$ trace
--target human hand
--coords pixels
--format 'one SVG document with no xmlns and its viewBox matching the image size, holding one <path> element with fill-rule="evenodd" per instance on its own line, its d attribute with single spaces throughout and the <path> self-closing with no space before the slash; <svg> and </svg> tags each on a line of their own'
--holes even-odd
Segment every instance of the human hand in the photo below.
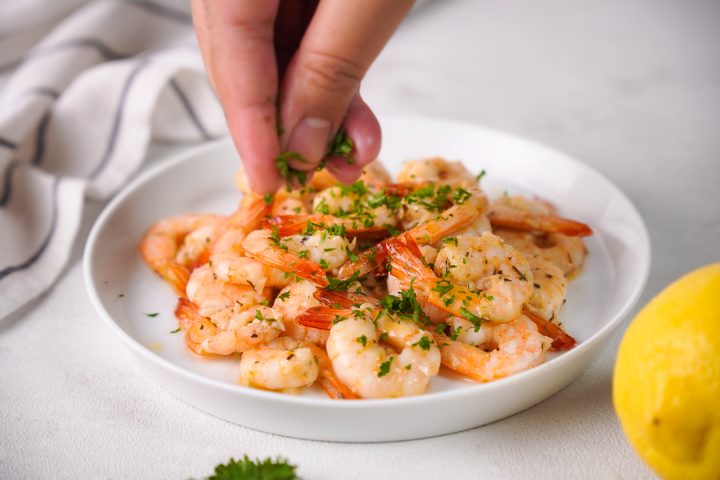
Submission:
<svg viewBox="0 0 720 480">
<path fill-rule="evenodd" d="M 290 167 L 312 174 L 325 155 L 327 145 L 342 125 L 353 142 L 352 163 L 341 157 L 327 159 L 326 166 L 331 173 L 343 182 L 353 181 L 361 174 L 362 168 L 377 157 L 380 146 L 380 127 L 374 115 L 358 94 L 360 83 L 369 67 L 413 4 L 413 0 L 233 0 L 192 0 L 193 21 L 208 75 L 222 103 L 232 138 L 244 163 L 251 187 L 259 194 L 274 193 L 284 182 L 274 161 L 284 151 L 296 152 L 302 158 L 289 158 Z"/>
</svg>

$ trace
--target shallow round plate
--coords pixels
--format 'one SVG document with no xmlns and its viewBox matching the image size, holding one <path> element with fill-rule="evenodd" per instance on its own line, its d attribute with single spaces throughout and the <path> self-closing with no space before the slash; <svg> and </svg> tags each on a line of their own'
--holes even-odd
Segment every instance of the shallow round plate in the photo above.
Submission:
<svg viewBox="0 0 720 480">
<path fill-rule="evenodd" d="M 172 334 L 177 325 L 173 315 L 176 299 L 169 287 L 145 266 L 138 253 L 138 243 L 148 227 L 163 217 L 190 212 L 208 211 L 229 214 L 239 201 L 234 185 L 234 174 L 240 162 L 229 139 L 197 147 L 145 172 L 114 199 L 98 219 L 88 239 L 84 260 L 86 283 L 91 300 L 104 321 L 159 383 L 179 398 L 211 414 L 251 428 L 295 437 L 340 441 L 386 441 L 412 439 L 449 433 L 489 423 L 526 409 L 561 389 L 581 373 L 636 301 L 648 276 L 650 250 L 647 232 L 634 206 L 612 183 L 592 169 L 559 152 L 515 136 L 467 124 L 424 118 L 397 118 L 383 122 L 384 144 L 380 159 L 395 174 L 404 160 L 436 155 L 463 160 L 473 171 L 487 170 L 483 185 L 492 197 L 507 192 L 539 195 L 558 205 L 562 215 L 588 222 L 596 233 L 586 241 L 590 252 L 583 273 L 570 284 L 562 318 L 567 329 L 579 342 L 570 352 L 552 355 L 542 366 L 489 384 L 475 384 L 451 375 L 435 376 L 426 395 L 384 400 L 334 401 L 311 389 L 296 397 L 238 386 L 238 358 L 200 359 L 188 354 L 181 334 Z"/>
</svg>

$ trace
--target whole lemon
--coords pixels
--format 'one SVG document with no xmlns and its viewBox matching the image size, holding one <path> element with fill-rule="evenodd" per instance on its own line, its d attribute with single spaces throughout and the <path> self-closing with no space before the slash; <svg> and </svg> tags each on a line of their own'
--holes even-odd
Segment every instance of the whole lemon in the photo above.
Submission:
<svg viewBox="0 0 720 480">
<path fill-rule="evenodd" d="M 628 329 L 620 345 L 613 378 L 613 403 L 627 437 L 643 460 L 664 479 L 720 479 L 720 262 L 693 271 L 667 287 L 642 309 Z"/>
</svg>

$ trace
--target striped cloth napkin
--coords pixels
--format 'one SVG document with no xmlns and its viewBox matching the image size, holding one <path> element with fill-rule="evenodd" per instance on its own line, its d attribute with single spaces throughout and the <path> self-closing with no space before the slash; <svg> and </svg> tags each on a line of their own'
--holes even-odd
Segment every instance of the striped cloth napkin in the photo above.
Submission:
<svg viewBox="0 0 720 480">
<path fill-rule="evenodd" d="M 53 285 L 67 261 L 77 232 L 85 199 L 103 200 L 115 193 L 141 165 L 151 140 L 170 142 L 202 141 L 227 133 L 222 111 L 207 80 L 192 29 L 187 0 L 163 0 L 1 0 L 0 5 L 0 320 Z"/>
</svg>

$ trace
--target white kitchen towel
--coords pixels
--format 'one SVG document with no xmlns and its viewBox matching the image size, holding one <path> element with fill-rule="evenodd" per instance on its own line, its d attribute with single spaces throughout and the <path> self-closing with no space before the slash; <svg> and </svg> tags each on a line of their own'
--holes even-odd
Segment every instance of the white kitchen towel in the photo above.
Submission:
<svg viewBox="0 0 720 480">
<path fill-rule="evenodd" d="M 137 0 L 1 0 L 0 5 L 0 320 L 53 285 L 66 263 L 76 235 L 85 199 L 105 199 L 117 191 L 143 162 L 150 140 L 182 142 L 207 140 L 227 133 L 223 114 L 204 73 L 186 0 Z"/>
</svg>

